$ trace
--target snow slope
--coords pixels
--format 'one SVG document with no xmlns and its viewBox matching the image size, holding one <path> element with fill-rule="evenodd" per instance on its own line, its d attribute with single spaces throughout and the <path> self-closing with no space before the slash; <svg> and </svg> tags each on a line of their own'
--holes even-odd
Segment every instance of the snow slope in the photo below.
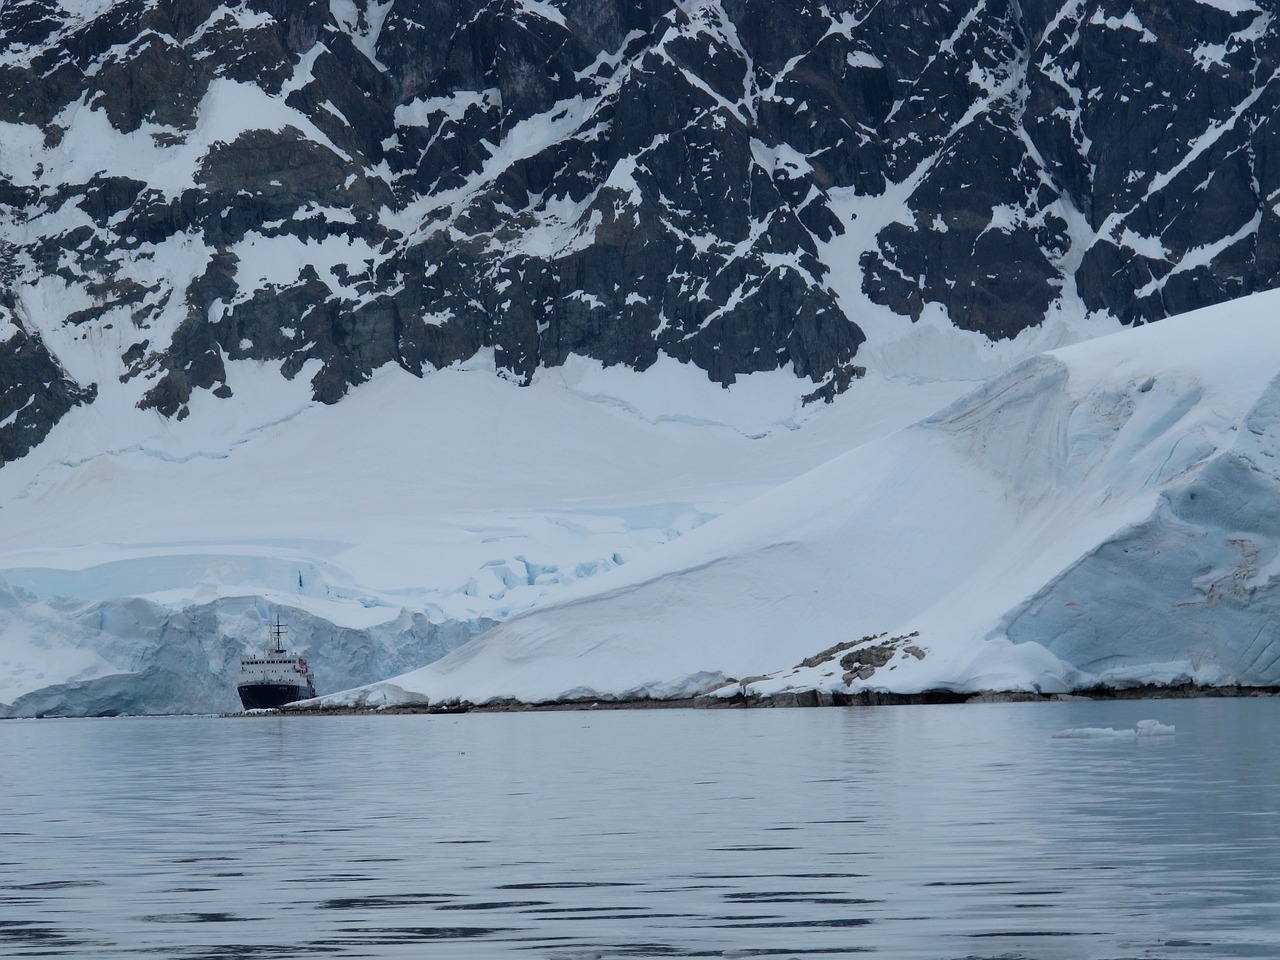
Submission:
<svg viewBox="0 0 1280 960">
<path fill-rule="evenodd" d="M 847 448 L 934 409 L 962 389 L 954 383 L 923 385 L 868 379 L 837 404 L 802 407 L 798 398 L 813 385 L 784 371 L 745 377 L 727 391 L 690 366 L 666 359 L 643 374 L 577 359 L 521 388 L 495 375 L 491 355 L 420 379 L 390 365 L 337 406 L 312 401 L 304 371 L 291 382 L 253 361 L 234 364 L 235 396 L 199 398 L 184 421 L 169 420 L 104 396 L 64 417 L 40 449 L 0 471 L 0 699 L 20 714 L 234 710 L 236 658 L 266 641 L 266 623 L 281 609 L 292 641 L 310 660 L 322 691 L 374 681 L 435 659 L 495 623 L 545 601 L 575 582 L 592 579 Z"/>
<path fill-rule="evenodd" d="M 1035 356 L 912 426 L 856 447 L 616 570 L 569 588 L 557 601 L 510 620 L 463 648 L 386 686 L 329 697 L 327 702 L 394 701 L 398 691 L 440 700 L 611 698 L 816 689 L 826 690 L 1027 689 L 1052 692 L 1100 683 L 1175 682 L 1270 684 L 1280 683 L 1280 649 L 1272 625 L 1280 612 L 1280 294 L 1268 293 Z"/>
</svg>

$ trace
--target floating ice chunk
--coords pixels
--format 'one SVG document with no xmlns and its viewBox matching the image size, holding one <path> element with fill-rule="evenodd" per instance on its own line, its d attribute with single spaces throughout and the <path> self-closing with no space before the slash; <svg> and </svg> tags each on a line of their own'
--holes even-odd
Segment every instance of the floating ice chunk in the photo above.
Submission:
<svg viewBox="0 0 1280 960">
<path fill-rule="evenodd" d="M 1117 730 L 1112 728 L 1082 727 L 1080 728 L 1070 728 L 1056 732 L 1051 737 L 1055 739 L 1102 739 L 1119 738 L 1136 736 L 1136 730 Z"/>
<path fill-rule="evenodd" d="M 1052 734 L 1052 739 L 1107 739 L 1156 736 L 1172 736 L 1176 733 L 1174 725 L 1166 725 L 1152 719 L 1146 719 L 1138 722 L 1135 729 L 1123 729 L 1087 727 L 1065 729 Z"/>
<path fill-rule="evenodd" d="M 1138 736 L 1174 736 L 1176 731 L 1174 725 L 1165 725 L 1153 719 L 1146 719 L 1138 722 L 1136 730 Z"/>
</svg>

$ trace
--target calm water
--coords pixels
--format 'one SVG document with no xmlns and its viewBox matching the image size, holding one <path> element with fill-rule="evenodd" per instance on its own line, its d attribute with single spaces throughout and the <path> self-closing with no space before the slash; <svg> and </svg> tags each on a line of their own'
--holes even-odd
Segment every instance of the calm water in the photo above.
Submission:
<svg viewBox="0 0 1280 960">
<path fill-rule="evenodd" d="M 214 958 L 381 957 L 699 957 L 1072 958 L 1280 957 L 1280 699 L 737 711 L 677 711 L 385 717 L 196 718 L 12 721 L 0 723 L 0 956 Z M 1070 726 L 1130 728 L 1146 717 L 1177 726 L 1176 737 L 1066 740 L 1051 735 Z"/>
</svg>

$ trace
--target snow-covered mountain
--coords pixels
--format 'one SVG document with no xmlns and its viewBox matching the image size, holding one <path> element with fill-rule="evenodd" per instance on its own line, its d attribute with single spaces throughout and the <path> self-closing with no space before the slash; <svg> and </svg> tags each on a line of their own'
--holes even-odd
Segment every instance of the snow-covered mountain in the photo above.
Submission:
<svg viewBox="0 0 1280 960">
<path fill-rule="evenodd" d="M 521 382 L 573 355 L 645 369 L 663 355 L 694 363 L 720 384 L 745 373 L 787 367 L 827 397 L 879 358 L 863 345 L 885 314 L 914 317 L 940 309 L 952 324 L 1002 339 L 1057 315 L 1101 311 L 1126 322 L 1159 318 L 1271 286 L 1280 264 L 1271 123 L 1278 106 L 1274 15 L 1250 0 L 1006 2 L 817 5 L 791 0 L 366 2 L 18 0 L 0 8 L 0 233 L 8 359 L 0 394 L 0 458 L 22 456 L 70 408 L 123 377 L 128 401 L 179 417 L 199 390 L 229 396 L 239 388 L 229 361 L 262 360 L 292 379 L 306 369 L 314 397 L 330 403 L 389 362 L 418 375 L 493 348 L 498 366 Z"/>
<path fill-rule="evenodd" d="M 1272 158 L 1277 37 L 1272 10 L 1249 0 L 822 4 L 752 0 L 508 0 L 281 3 L 276 0 L 20 0 L 0 4 L 0 700 L 22 713 L 233 708 L 229 667 L 282 605 L 324 688 L 368 683 L 434 659 L 487 629 L 640 560 L 674 571 L 678 553 L 655 549 L 852 449 L 890 435 L 1039 351 L 1267 289 L 1276 282 L 1278 169 Z"/>
</svg>

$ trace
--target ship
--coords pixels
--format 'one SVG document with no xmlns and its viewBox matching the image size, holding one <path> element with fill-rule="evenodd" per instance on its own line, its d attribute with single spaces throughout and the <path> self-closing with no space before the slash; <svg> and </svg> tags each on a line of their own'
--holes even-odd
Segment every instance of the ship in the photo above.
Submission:
<svg viewBox="0 0 1280 960">
<path fill-rule="evenodd" d="M 316 697 L 313 679 L 305 659 L 284 649 L 282 640 L 285 629 L 277 615 L 276 622 L 270 626 L 270 638 L 264 656 L 242 656 L 240 678 L 237 689 L 245 710 L 277 708 L 286 704 Z"/>
</svg>

